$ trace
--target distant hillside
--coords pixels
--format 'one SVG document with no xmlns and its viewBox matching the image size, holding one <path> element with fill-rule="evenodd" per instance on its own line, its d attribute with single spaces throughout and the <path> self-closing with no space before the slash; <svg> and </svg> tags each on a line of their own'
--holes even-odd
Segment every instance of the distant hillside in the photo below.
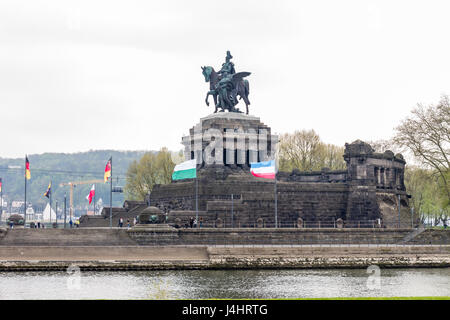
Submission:
<svg viewBox="0 0 450 320">
<path fill-rule="evenodd" d="M 104 169 L 108 160 L 112 155 L 113 161 L 113 186 L 125 186 L 125 175 L 129 165 L 134 160 L 139 160 L 146 151 L 92 150 L 94 151 L 66 154 L 68 153 L 49 153 L 28 155 L 31 169 L 31 180 L 27 180 L 27 201 L 31 201 L 34 207 L 46 206 L 48 199 L 43 196 L 51 179 L 52 180 L 53 190 L 53 202 L 57 199 L 61 209 L 64 201 L 64 192 L 67 192 L 67 201 L 69 201 L 69 187 L 59 187 L 60 182 L 79 181 L 97 179 L 103 179 Z M 15 200 L 24 201 L 24 158 L 14 159 L 0 158 L 0 176 L 3 181 L 3 195 L 9 206 L 10 201 Z M 88 204 L 86 197 L 90 190 L 91 184 L 77 186 L 74 191 L 74 205 L 83 207 Z M 109 204 L 109 184 L 96 184 L 96 200 L 102 198 L 104 203 Z M 123 194 L 115 193 L 113 197 L 113 205 L 120 206 L 124 202 Z"/>
</svg>

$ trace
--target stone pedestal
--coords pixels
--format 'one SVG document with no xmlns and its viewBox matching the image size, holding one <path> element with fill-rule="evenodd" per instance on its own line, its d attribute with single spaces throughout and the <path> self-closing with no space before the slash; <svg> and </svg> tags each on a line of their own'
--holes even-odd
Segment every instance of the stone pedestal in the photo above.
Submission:
<svg viewBox="0 0 450 320">
<path fill-rule="evenodd" d="M 260 118 L 253 116 L 240 113 L 235 113 L 219 112 L 200 119 L 199 123 L 190 129 L 189 135 L 183 137 L 182 142 L 184 149 L 185 160 L 197 159 L 197 163 L 199 168 L 211 166 L 224 166 L 233 168 L 242 167 L 248 167 L 251 162 L 265 161 L 273 158 L 274 153 L 278 140 L 278 136 L 271 133 L 271 128 L 260 121 Z"/>
</svg>

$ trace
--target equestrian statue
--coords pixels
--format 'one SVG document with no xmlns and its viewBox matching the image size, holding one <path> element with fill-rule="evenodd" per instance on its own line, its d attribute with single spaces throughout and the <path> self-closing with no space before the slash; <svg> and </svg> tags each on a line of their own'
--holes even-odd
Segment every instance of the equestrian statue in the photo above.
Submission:
<svg viewBox="0 0 450 320">
<path fill-rule="evenodd" d="M 239 100 L 243 99 L 246 105 L 246 114 L 248 114 L 250 102 L 248 98 L 249 92 L 249 82 L 244 78 L 250 75 L 250 72 L 240 72 L 236 73 L 233 62 L 229 61 L 233 58 L 229 50 L 227 51 L 226 60 L 222 65 L 221 71 L 216 72 L 212 66 L 205 66 L 201 67 L 206 82 L 210 82 L 210 89 L 207 93 L 205 101 L 207 106 L 209 106 L 209 96 L 212 94 L 215 106 L 214 114 L 221 108 L 220 112 L 227 110 L 230 112 L 242 112 L 237 108 L 235 107 L 239 102 L 237 98 L 239 95 Z"/>
</svg>

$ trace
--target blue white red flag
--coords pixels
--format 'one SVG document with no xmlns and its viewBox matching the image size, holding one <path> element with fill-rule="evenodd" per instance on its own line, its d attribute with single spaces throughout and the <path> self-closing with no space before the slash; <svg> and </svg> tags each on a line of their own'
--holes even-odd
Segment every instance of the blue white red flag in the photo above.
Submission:
<svg viewBox="0 0 450 320">
<path fill-rule="evenodd" d="M 275 179 L 276 171 L 275 160 L 269 160 L 271 161 L 258 162 L 250 163 L 251 167 L 250 170 L 253 176 L 258 177 L 269 179 Z"/>
</svg>

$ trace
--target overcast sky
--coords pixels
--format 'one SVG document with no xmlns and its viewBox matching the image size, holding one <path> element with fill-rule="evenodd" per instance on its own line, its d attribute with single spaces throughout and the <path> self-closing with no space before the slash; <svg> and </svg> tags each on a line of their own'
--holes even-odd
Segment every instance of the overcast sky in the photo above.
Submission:
<svg viewBox="0 0 450 320">
<path fill-rule="evenodd" d="M 165 146 L 173 150 L 182 149 L 181 138 L 198 120 L 212 112 L 214 108 L 205 106 L 204 100 L 208 87 L 201 73 L 200 65 L 212 65 L 217 71 L 224 61 L 226 51 L 231 50 L 236 71 L 250 71 L 250 114 L 258 116 L 277 133 L 314 128 L 324 142 L 340 145 L 357 139 L 374 140 L 389 138 L 393 130 L 418 102 L 428 104 L 437 102 L 442 94 L 450 94 L 450 1 L 245 1 L 241 0 L 213 1 L 12 1 L 0 0 L 0 75 L 1 157 L 21 157 L 26 153 L 86 151 L 90 149 L 155 150 Z"/>
</svg>

